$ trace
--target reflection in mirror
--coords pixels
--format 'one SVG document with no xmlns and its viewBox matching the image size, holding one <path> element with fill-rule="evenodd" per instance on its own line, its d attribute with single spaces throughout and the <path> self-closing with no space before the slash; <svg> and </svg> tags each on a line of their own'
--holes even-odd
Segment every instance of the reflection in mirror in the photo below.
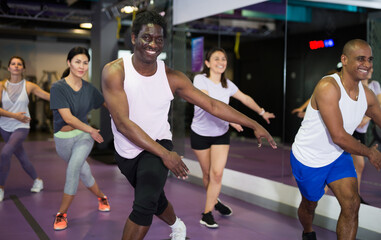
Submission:
<svg viewBox="0 0 381 240">
<path fill-rule="evenodd" d="M 193 42 L 202 38 L 202 50 L 206 51 L 216 46 L 224 48 L 227 52 L 228 64 L 226 71 L 227 78 L 232 80 L 240 90 L 253 98 L 259 106 L 276 115 L 269 125 L 257 114 L 232 97 L 230 103 L 233 107 L 259 122 L 269 131 L 279 144 L 278 150 L 272 151 L 266 144 L 258 150 L 253 132 L 246 128 L 241 133 L 231 129 L 231 145 L 226 168 L 284 183 L 296 187 L 289 162 L 290 148 L 302 120 L 297 114 L 291 114 L 292 110 L 302 105 L 310 96 L 316 83 L 327 73 L 337 68 L 344 43 L 350 39 L 357 38 L 367 39 L 367 16 L 377 10 L 361 7 L 293 0 L 287 3 L 287 23 L 285 1 L 268 1 L 237 9 L 185 23 L 173 26 L 174 68 L 185 72 L 191 81 L 198 72 L 192 50 L 196 48 Z M 182 101 L 175 101 L 173 122 L 175 143 L 184 143 L 177 147 L 186 158 L 195 160 L 197 159 L 190 147 L 189 134 L 194 110 L 193 106 Z M 364 199 L 374 206 L 381 206 L 380 186 L 375 169 L 366 161 L 361 190 Z M 372 136 L 368 140 L 369 144 Z"/>
<path fill-rule="evenodd" d="M 260 107 L 275 115 L 275 119 L 270 119 L 269 125 L 260 114 L 261 110 L 257 112 L 249 108 L 233 97 L 230 98 L 230 105 L 255 120 L 267 129 L 280 145 L 282 140 L 283 104 L 283 87 L 285 36 L 285 3 L 281 1 L 266 1 L 260 3 L 237 9 L 174 26 L 174 49 L 178 49 L 181 44 L 186 46 L 186 56 L 174 53 L 175 60 L 174 65 L 175 69 L 184 69 L 188 77 L 193 81 L 195 75 L 200 74 L 206 52 L 214 47 L 221 47 L 226 51 L 228 64 L 225 73 L 227 78 L 231 80 L 242 92 L 253 98 Z M 226 168 L 281 182 L 283 177 L 282 158 L 288 158 L 287 149 L 283 151 L 281 146 L 279 151 L 270 149 L 265 139 L 263 148 L 258 148 L 253 131 L 247 128 L 240 132 L 230 128 L 231 145 Z M 190 146 L 189 138 L 194 109 L 193 105 L 175 101 L 174 108 L 181 111 L 179 104 L 186 108 L 184 120 L 185 124 L 179 131 L 184 130 L 185 134 L 184 155 L 187 159 L 198 161 Z M 197 52 L 197 43 L 202 38 L 202 52 Z M 177 122 L 182 115 L 177 112 L 173 120 Z M 174 138 L 178 138 L 181 133 L 174 131 Z M 182 66 L 181 60 L 185 60 L 187 66 Z M 201 60 L 195 58 L 201 55 Z M 173 129 L 178 129 L 175 125 Z"/>
<path fill-rule="evenodd" d="M 370 33 L 367 29 L 367 22 L 368 16 L 377 10 L 361 7 L 305 1 L 289 1 L 288 10 L 289 11 L 287 35 L 287 72 L 286 77 L 287 87 L 285 117 L 285 143 L 292 143 L 301 123 L 303 114 L 290 114 L 293 110 L 303 105 L 304 102 L 309 99 L 317 82 L 325 75 L 337 69 L 340 65 L 340 56 L 344 45 L 347 41 L 357 38 L 368 40 L 375 39 L 377 31 Z M 365 167 L 363 172 L 360 187 L 360 194 L 364 200 L 372 206 L 381 207 L 381 179 L 375 168 L 365 159 Z M 289 171 L 289 160 L 285 158 L 283 164 L 285 170 L 284 183 L 295 185 L 292 175 Z M 369 145 L 374 137 L 372 133 L 372 127 L 369 126 L 366 143 Z M 379 51 L 379 44 L 374 41 L 369 41 L 373 48 L 374 52 Z M 379 29 L 380 23 L 374 20 L 374 29 Z M 381 79 L 371 78 L 379 81 Z M 329 190 L 328 194 L 332 194 Z M 374 55 L 377 60 L 377 55 Z"/>
</svg>

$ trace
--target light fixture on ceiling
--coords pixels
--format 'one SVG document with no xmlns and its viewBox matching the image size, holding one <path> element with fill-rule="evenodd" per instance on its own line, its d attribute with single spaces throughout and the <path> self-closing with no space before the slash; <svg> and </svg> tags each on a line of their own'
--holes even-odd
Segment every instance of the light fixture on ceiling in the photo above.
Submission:
<svg viewBox="0 0 381 240">
<path fill-rule="evenodd" d="M 81 22 L 80 27 L 86 29 L 91 29 L 92 28 L 92 24 L 90 23 L 82 23 Z"/>
<path fill-rule="evenodd" d="M 126 6 L 120 9 L 122 10 L 119 10 L 123 13 L 129 14 L 134 12 L 138 11 L 138 8 L 134 6 Z"/>
</svg>

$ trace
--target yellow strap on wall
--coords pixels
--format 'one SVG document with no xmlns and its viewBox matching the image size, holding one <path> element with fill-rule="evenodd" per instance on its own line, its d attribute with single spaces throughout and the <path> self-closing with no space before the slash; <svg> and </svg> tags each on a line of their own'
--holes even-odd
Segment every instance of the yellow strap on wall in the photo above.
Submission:
<svg viewBox="0 0 381 240">
<path fill-rule="evenodd" d="M 240 41 L 240 37 L 241 33 L 239 32 L 237 32 L 236 35 L 234 50 L 234 52 L 236 56 L 237 59 L 240 59 L 239 48 Z"/>
<path fill-rule="evenodd" d="M 120 17 L 116 17 L 117 23 L 117 29 L 116 38 L 119 39 L 120 37 L 121 23 L 121 18 Z"/>
</svg>

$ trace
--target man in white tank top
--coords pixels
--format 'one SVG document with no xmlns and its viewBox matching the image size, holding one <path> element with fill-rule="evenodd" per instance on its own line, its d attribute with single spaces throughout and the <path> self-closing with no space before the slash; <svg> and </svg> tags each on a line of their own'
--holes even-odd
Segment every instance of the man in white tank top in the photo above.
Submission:
<svg viewBox="0 0 381 240">
<path fill-rule="evenodd" d="M 358 226 L 358 214 L 360 203 L 356 173 L 350 153 L 368 157 L 370 162 L 379 171 L 381 167 L 381 154 L 377 149 L 377 145 L 369 148 L 356 140 L 352 135 L 354 131 L 361 121 L 364 114 L 373 119 L 377 125 L 381 127 L 381 108 L 373 92 L 361 84 L 361 80 L 365 79 L 373 66 L 373 59 L 371 47 L 364 40 L 354 39 L 345 44 L 341 58 L 343 66 L 341 72 L 321 78 L 313 93 L 301 126 L 295 138 L 290 158 L 293 174 L 303 197 L 298 210 L 299 219 L 303 227 L 303 240 L 316 239 L 316 234 L 311 227 L 317 203 L 324 194 L 324 188 L 327 184 L 339 201 L 341 206 L 341 211 L 337 226 L 337 239 L 355 239 Z"/>
<path fill-rule="evenodd" d="M 162 61 L 158 61 L 157 58 L 163 49 L 166 30 L 164 19 L 158 13 L 151 11 L 144 11 L 137 14 L 133 23 L 131 39 L 134 46 L 134 53 L 131 59 L 118 59 L 106 65 L 102 74 L 102 88 L 106 103 L 111 115 L 116 153 L 116 160 L 121 171 L 135 189 L 135 196 L 133 210 L 126 222 L 123 233 L 123 240 L 143 239 L 150 227 L 153 215 L 157 216 L 172 227 L 171 240 L 186 240 L 186 228 L 184 224 L 175 214 L 172 205 L 166 198 L 163 190 L 169 168 L 178 178 L 186 179 L 189 170 L 176 152 L 172 151 L 172 138 L 168 122 L 168 115 L 169 105 L 175 93 L 189 102 L 224 120 L 242 125 L 252 129 L 261 146 L 261 139 L 265 137 L 272 147 L 276 149 L 276 144 L 270 134 L 259 124 L 226 104 L 211 98 L 194 87 L 192 83 L 183 73 L 168 68 Z M 142 90 L 143 97 L 139 96 Z"/>
</svg>

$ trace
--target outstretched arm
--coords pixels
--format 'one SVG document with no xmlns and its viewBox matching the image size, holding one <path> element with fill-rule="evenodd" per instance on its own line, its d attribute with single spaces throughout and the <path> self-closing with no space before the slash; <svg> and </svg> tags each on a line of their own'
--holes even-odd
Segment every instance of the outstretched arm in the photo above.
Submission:
<svg viewBox="0 0 381 240">
<path fill-rule="evenodd" d="M 305 109 L 306 109 L 310 101 L 310 99 L 307 99 L 301 106 L 292 110 L 291 113 L 294 114 L 296 113 L 299 118 L 304 118 L 305 113 Z"/>
<path fill-rule="evenodd" d="M 37 84 L 27 81 L 27 86 L 28 96 L 30 92 L 31 93 L 32 93 L 38 97 L 43 99 L 47 101 L 50 101 L 50 93 L 47 92 L 40 88 Z"/>
<path fill-rule="evenodd" d="M 248 107 L 262 116 L 265 121 L 269 124 L 271 118 L 275 118 L 275 115 L 272 113 L 265 111 L 264 108 L 259 107 L 259 105 L 255 102 L 253 98 L 248 95 L 245 94 L 239 90 L 232 96 Z"/>
<path fill-rule="evenodd" d="M 118 131 L 136 145 L 149 152 L 160 157 L 163 161 L 164 165 L 178 177 L 186 178 L 188 169 L 176 152 L 169 151 L 155 141 L 135 123 L 129 119 L 129 112 L 128 97 L 124 90 L 124 72 L 123 61 L 121 58 L 106 65 L 103 70 L 102 75 L 102 89 L 106 104 Z"/>
<path fill-rule="evenodd" d="M 256 137 L 260 147 L 262 143 L 262 138 L 266 138 L 270 145 L 274 148 L 276 148 L 276 143 L 268 132 L 259 124 L 255 121 L 226 104 L 210 97 L 194 87 L 190 80 L 183 73 L 167 68 L 166 70 L 168 78 L 172 91 L 177 94 L 185 100 L 200 107 L 211 114 L 226 121 L 236 123 L 253 129 Z"/>
</svg>

